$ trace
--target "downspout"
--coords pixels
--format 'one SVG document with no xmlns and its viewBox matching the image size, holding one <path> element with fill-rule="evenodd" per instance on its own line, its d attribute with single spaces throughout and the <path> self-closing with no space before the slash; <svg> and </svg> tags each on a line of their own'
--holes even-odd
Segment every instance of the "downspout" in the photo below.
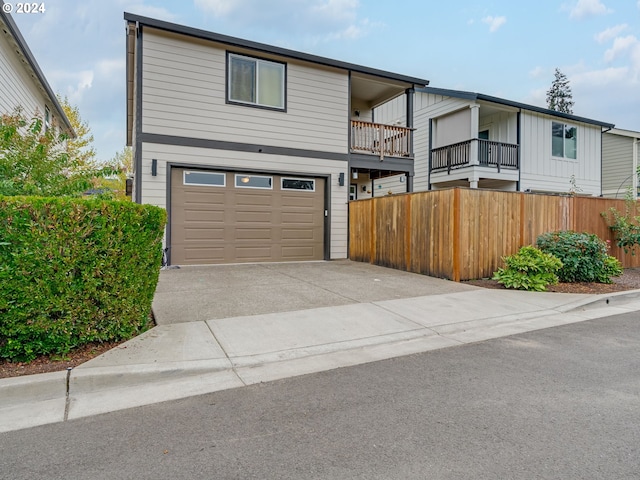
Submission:
<svg viewBox="0 0 640 480">
<path fill-rule="evenodd" d="M 604 130 L 601 129 L 601 138 L 600 167 L 600 179 L 599 183 L 600 187 L 600 193 L 599 197 L 603 197 L 602 183 L 603 175 L 603 134 L 613 129 L 610 127 Z M 633 160 L 632 158 L 632 162 L 633 164 Z M 637 179 L 636 182 L 637 184 Z"/>
<path fill-rule="evenodd" d="M 521 116 L 522 108 L 517 113 L 517 137 L 516 139 L 518 147 L 517 153 L 518 167 L 518 179 L 516 187 L 516 191 L 520 192 L 521 188 L 521 173 L 522 169 L 521 160 L 521 153 L 522 149 L 521 144 Z"/>
<path fill-rule="evenodd" d="M 635 138 L 633 144 L 633 182 L 632 182 L 634 194 L 634 198 L 638 197 L 638 159 L 640 147 L 639 148 L 640 142 L 640 138 Z"/>
<path fill-rule="evenodd" d="M 432 186 L 430 181 L 432 165 L 432 135 L 433 119 L 429 117 L 429 121 L 428 150 L 428 191 L 432 190 Z"/>
<path fill-rule="evenodd" d="M 133 159 L 135 166 L 135 173 L 134 177 L 135 187 L 135 202 L 140 204 L 142 201 L 142 144 L 141 136 L 142 132 L 142 42 L 142 28 L 138 22 L 136 22 L 136 40 L 135 53 L 136 57 L 135 62 L 135 89 L 136 93 L 135 106 L 135 129 L 136 133 L 135 138 L 135 158 Z"/>
</svg>

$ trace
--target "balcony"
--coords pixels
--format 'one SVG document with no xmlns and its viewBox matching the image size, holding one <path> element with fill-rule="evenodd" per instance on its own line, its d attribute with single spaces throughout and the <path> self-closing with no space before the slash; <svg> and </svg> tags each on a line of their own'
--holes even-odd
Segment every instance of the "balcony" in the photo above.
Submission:
<svg viewBox="0 0 640 480">
<path fill-rule="evenodd" d="M 442 147 L 436 148 L 431 150 L 431 172 L 446 171 L 448 173 L 455 169 L 471 166 L 478 166 L 496 168 L 499 173 L 502 168 L 517 170 L 519 167 L 519 146 L 517 145 L 480 139 L 473 139 Z"/>
<path fill-rule="evenodd" d="M 393 126 L 361 121 L 351 120 L 351 152 L 375 155 L 379 157 L 382 161 L 385 156 L 392 157 L 406 157 L 413 158 L 412 145 L 412 135 L 413 129 L 399 126 Z"/>
</svg>

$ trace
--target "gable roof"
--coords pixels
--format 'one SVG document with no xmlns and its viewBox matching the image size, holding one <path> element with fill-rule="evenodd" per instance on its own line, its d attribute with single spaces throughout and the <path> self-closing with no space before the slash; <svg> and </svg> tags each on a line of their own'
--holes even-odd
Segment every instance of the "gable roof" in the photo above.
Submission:
<svg viewBox="0 0 640 480">
<path fill-rule="evenodd" d="M 23 59 L 26 63 L 27 70 L 30 76 L 34 78 L 50 101 L 57 115 L 71 135 L 76 136 L 71 124 L 63 109 L 41 70 L 35 58 L 21 34 L 17 26 L 10 15 L 4 12 L 5 1 L 0 0 L 0 28 L 3 28 L 13 39 L 19 50 L 17 52 Z"/>
<path fill-rule="evenodd" d="M 531 111 L 564 119 L 609 128 L 614 128 L 614 124 L 609 123 L 565 113 L 552 110 L 496 97 L 473 92 L 461 91 L 428 87 L 418 88 L 415 91 L 469 100 L 476 100 L 489 102 Z"/>
<path fill-rule="evenodd" d="M 394 73 L 336 60 L 292 50 L 229 36 L 185 26 L 124 12 L 124 20 L 171 32 L 178 33 L 197 38 L 209 40 L 219 43 L 237 47 L 241 47 L 289 58 L 337 68 L 412 84 L 418 87 L 429 85 L 429 80 Z"/>
</svg>

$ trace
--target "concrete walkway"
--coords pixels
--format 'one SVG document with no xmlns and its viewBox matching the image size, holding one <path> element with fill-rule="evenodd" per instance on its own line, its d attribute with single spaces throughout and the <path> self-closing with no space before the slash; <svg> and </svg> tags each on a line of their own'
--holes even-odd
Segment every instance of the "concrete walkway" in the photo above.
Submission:
<svg viewBox="0 0 640 480">
<path fill-rule="evenodd" d="M 479 289 L 430 278 L 443 289 L 446 284 L 454 292 L 405 297 L 402 290 L 392 294 L 401 298 L 357 302 L 353 300 L 338 305 L 222 318 L 200 318 L 186 323 L 187 311 L 175 323 L 167 322 L 70 371 L 0 380 L 0 431 L 9 431 L 231 388 L 458 345 L 632 311 L 640 310 L 640 291 L 603 295 L 583 295 Z M 426 277 L 397 272 L 415 282 L 422 282 Z M 351 298 L 337 285 L 331 286 L 341 298 Z M 388 269 L 373 268 L 381 282 Z M 395 286 L 386 292 L 395 291 L 400 280 L 386 281 Z M 164 275 L 162 279 L 186 274 L 182 273 Z M 159 287 L 158 293 L 161 297 L 169 293 Z M 364 296 L 369 295 L 370 287 L 362 289 Z M 154 309 L 163 307 L 155 303 Z"/>
</svg>

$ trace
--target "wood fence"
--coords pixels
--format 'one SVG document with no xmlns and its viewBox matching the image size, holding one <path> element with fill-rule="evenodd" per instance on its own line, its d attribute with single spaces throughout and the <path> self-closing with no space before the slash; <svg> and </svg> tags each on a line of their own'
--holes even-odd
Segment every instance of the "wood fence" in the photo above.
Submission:
<svg viewBox="0 0 640 480">
<path fill-rule="evenodd" d="M 445 190 L 403 194 L 349 202 L 349 259 L 457 281 L 489 277 L 503 264 L 501 257 L 516 253 L 521 246 L 534 244 L 538 235 L 551 231 L 566 230 L 594 233 L 602 239 L 611 241 L 610 254 L 616 256 L 625 267 L 640 267 L 640 253 L 633 255 L 616 246 L 613 235 L 601 213 L 613 207 L 625 212 L 625 200 L 572 196 L 559 196 L 459 188 Z M 632 215 L 639 215 L 640 208 L 635 206 Z"/>
</svg>

